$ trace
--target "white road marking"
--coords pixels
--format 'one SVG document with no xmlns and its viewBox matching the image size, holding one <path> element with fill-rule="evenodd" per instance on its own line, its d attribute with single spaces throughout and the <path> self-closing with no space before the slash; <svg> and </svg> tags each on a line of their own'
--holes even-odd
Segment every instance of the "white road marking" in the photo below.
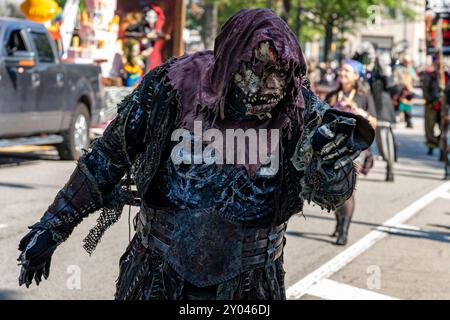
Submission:
<svg viewBox="0 0 450 320">
<path fill-rule="evenodd" d="M 416 226 L 404 224 L 398 224 L 393 227 L 403 229 L 409 230 L 420 231 L 421 229 L 421 228 Z"/>
<path fill-rule="evenodd" d="M 382 225 L 376 228 L 376 230 L 387 232 L 410 234 L 416 234 L 421 231 L 421 228 L 416 226 L 401 224 L 398 224 L 390 226 L 386 225 Z"/>
<path fill-rule="evenodd" d="M 444 193 L 439 197 L 446 199 L 449 199 L 450 201 L 450 193 L 446 192 Z"/>
<path fill-rule="evenodd" d="M 308 289 L 306 293 L 313 296 L 328 300 L 398 300 L 398 299 L 372 291 L 359 288 L 345 284 L 341 283 L 328 279 L 322 279 L 314 285 Z"/>
<path fill-rule="evenodd" d="M 286 290 L 287 299 L 300 299 L 308 290 L 310 288 L 321 280 L 329 277 L 333 274 L 341 269 L 358 256 L 367 250 L 378 241 L 385 237 L 388 233 L 378 230 L 373 230 L 355 243 L 339 254 L 317 269 L 290 287 Z M 383 223 L 383 226 L 388 227 L 394 227 L 400 225 L 409 219 L 422 209 L 428 205 L 437 198 L 446 193 L 449 188 L 450 190 L 450 181 L 444 183 L 408 206 Z"/>
</svg>

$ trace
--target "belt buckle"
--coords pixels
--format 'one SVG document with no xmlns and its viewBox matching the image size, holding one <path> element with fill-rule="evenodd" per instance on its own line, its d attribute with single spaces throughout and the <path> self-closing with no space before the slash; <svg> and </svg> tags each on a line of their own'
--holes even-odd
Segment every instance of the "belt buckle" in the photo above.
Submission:
<svg viewBox="0 0 450 320">
<path fill-rule="evenodd" d="M 275 252 L 275 247 L 271 245 L 271 246 L 267 251 L 266 263 L 265 266 L 268 267 L 273 263 L 273 260 Z"/>
<path fill-rule="evenodd" d="M 275 242 L 278 237 L 278 235 L 275 229 L 272 229 L 269 234 L 268 237 L 268 244 L 266 254 L 267 252 L 266 262 L 265 266 L 268 267 L 272 264 L 274 257 L 276 248 L 275 247 Z"/>
<path fill-rule="evenodd" d="M 278 233 L 277 233 L 273 231 L 269 234 L 268 239 L 269 240 L 271 244 L 278 238 Z"/>
</svg>

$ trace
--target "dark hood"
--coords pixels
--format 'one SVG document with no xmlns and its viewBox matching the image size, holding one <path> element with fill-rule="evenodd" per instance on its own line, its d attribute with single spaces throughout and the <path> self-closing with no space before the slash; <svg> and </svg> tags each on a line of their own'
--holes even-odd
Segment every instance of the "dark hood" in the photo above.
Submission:
<svg viewBox="0 0 450 320">
<path fill-rule="evenodd" d="M 177 92 L 180 106 L 178 122 L 181 127 L 192 129 L 193 120 L 207 120 L 214 125 L 216 119 L 224 119 L 224 108 L 228 85 L 242 62 L 247 62 L 251 60 L 254 48 L 262 41 L 270 41 L 274 46 L 288 75 L 288 84 L 286 96 L 282 102 L 283 106 L 277 115 L 265 123 L 264 128 L 281 128 L 284 134 L 290 134 L 294 126 L 302 127 L 302 112 L 304 105 L 301 88 L 305 81 L 306 65 L 304 57 L 296 37 L 282 19 L 269 9 L 242 9 L 229 19 L 222 27 L 215 41 L 214 51 L 205 51 L 180 57 L 170 66 L 169 73 L 170 83 Z"/>
</svg>

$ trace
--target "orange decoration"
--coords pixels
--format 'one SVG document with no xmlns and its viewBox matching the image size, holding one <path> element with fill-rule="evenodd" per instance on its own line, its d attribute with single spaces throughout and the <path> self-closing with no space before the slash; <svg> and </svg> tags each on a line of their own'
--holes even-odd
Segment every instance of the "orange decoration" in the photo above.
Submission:
<svg viewBox="0 0 450 320">
<path fill-rule="evenodd" d="M 54 17 L 57 14 L 59 7 L 55 0 L 26 0 L 20 5 L 20 9 L 27 19 L 42 23 L 48 21 Z"/>
</svg>

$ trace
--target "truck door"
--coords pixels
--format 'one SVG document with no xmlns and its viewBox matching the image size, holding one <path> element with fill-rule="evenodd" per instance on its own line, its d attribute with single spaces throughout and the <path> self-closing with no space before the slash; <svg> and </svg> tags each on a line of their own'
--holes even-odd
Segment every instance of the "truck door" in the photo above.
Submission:
<svg viewBox="0 0 450 320">
<path fill-rule="evenodd" d="M 32 30 L 30 32 L 31 40 L 34 46 L 38 62 L 36 72 L 40 81 L 40 88 L 37 93 L 37 103 L 36 110 L 38 114 L 41 132 L 55 132 L 59 131 L 61 124 L 65 101 L 64 98 L 64 81 L 65 83 L 63 68 L 60 64 L 50 41 L 52 41 L 46 30 Z"/>
<path fill-rule="evenodd" d="M 2 54 L 0 60 L 0 136 L 9 136 L 26 135 L 34 133 L 38 130 L 37 119 L 35 118 L 36 96 L 37 85 L 35 72 L 35 62 L 33 58 L 34 54 L 26 36 L 26 32 L 24 28 L 16 26 L 10 26 L 4 32 L 3 41 L 1 45 Z"/>
</svg>

